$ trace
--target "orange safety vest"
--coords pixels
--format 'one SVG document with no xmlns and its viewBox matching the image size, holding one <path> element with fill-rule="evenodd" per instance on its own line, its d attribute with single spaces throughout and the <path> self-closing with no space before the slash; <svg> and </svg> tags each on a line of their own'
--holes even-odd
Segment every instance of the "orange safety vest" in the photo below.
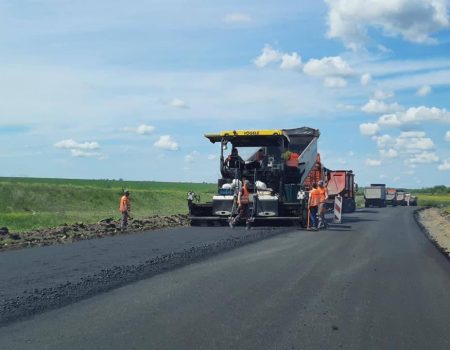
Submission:
<svg viewBox="0 0 450 350">
<path fill-rule="evenodd" d="M 318 189 L 314 189 L 312 190 L 311 190 L 309 195 L 310 195 L 309 207 L 314 207 L 319 205 L 320 203 L 321 194 L 320 193 Z"/>
<path fill-rule="evenodd" d="M 286 161 L 286 165 L 292 167 L 298 167 L 299 163 L 299 154 L 294 152 L 290 154 L 289 160 Z"/>
<path fill-rule="evenodd" d="M 121 197 L 120 202 L 120 206 L 119 211 L 123 213 L 129 211 L 131 209 L 130 204 L 130 202 L 127 196 L 126 197 L 125 195 Z"/>
<path fill-rule="evenodd" d="M 320 188 L 320 186 L 317 190 L 319 191 L 320 195 L 320 203 L 325 203 L 326 200 L 327 190 L 324 186 L 324 188 Z"/>
<path fill-rule="evenodd" d="M 239 201 L 240 204 L 248 204 L 249 202 L 249 194 L 250 194 L 248 190 L 244 187 L 243 186 Z"/>
</svg>

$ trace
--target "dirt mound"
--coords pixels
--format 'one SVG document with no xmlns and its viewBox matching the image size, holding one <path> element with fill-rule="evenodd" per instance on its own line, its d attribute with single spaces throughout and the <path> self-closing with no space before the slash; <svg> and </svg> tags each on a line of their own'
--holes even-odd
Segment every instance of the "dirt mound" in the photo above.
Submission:
<svg viewBox="0 0 450 350">
<path fill-rule="evenodd" d="M 161 216 L 157 215 L 147 218 L 130 220 L 127 231 L 121 231 L 119 225 L 119 221 L 112 218 L 104 219 L 95 224 L 91 224 L 77 223 L 53 228 L 36 230 L 20 233 L 10 233 L 6 227 L 0 229 L 0 251 L 36 246 L 40 246 L 69 243 L 77 241 L 129 233 L 133 232 L 153 230 L 173 227 L 186 226 L 190 224 L 187 215 L 183 215 Z"/>
</svg>

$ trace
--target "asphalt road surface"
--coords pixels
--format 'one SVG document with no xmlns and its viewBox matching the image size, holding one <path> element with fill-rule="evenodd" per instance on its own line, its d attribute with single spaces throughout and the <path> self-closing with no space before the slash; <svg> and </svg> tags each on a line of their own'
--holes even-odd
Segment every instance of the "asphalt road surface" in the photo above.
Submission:
<svg viewBox="0 0 450 350">
<path fill-rule="evenodd" d="M 261 241 L 248 245 L 102 293 L 76 303 L 36 315 L 27 319 L 7 324 L 0 328 L 0 349 L 450 349 L 450 262 L 430 242 L 420 230 L 413 219 L 412 208 L 397 207 L 378 209 L 366 209 L 344 217 L 345 223 L 320 232 L 309 232 L 292 229 Z"/>
</svg>

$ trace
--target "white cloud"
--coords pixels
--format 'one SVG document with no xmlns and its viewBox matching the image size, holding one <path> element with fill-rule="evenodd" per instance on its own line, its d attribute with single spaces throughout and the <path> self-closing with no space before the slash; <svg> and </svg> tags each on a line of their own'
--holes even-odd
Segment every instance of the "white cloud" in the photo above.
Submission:
<svg viewBox="0 0 450 350">
<path fill-rule="evenodd" d="M 223 20 L 227 23 L 247 23 L 252 22 L 252 18 L 248 15 L 244 13 L 230 13 L 225 16 Z"/>
<path fill-rule="evenodd" d="M 328 18 L 328 37 L 342 40 L 346 46 L 354 50 L 362 49 L 367 41 L 369 29 L 381 29 L 386 36 L 400 36 L 409 41 L 420 43 L 429 43 L 434 41 L 431 35 L 448 27 L 449 23 L 447 11 L 447 0 L 416 0 L 412 1 L 402 0 L 392 0 L 388 1 L 372 0 L 363 1 L 355 0 L 325 0 L 329 7 Z"/>
<path fill-rule="evenodd" d="M 305 64 L 304 69 L 305 74 L 313 76 L 336 77 L 346 77 L 350 76 L 354 74 L 348 63 L 338 55 L 333 57 L 325 57 L 321 59 L 311 59 Z"/>
<path fill-rule="evenodd" d="M 403 132 L 396 138 L 395 145 L 395 149 L 396 149 L 411 153 L 415 153 L 424 150 L 430 150 L 434 148 L 434 144 L 432 140 L 426 136 L 425 132 L 418 132 L 411 131 L 409 132 Z"/>
<path fill-rule="evenodd" d="M 369 73 L 362 75 L 360 79 L 360 81 L 361 85 L 366 86 L 370 84 L 372 80 L 372 78 L 371 74 L 367 74 Z"/>
<path fill-rule="evenodd" d="M 429 85 L 425 85 L 423 86 L 422 86 L 418 89 L 416 94 L 419 96 L 423 97 L 428 95 L 430 94 L 432 90 L 430 86 Z"/>
<path fill-rule="evenodd" d="M 148 125 L 142 124 L 137 127 L 136 132 L 139 134 L 144 135 L 153 133 L 155 129 L 155 127 Z"/>
<path fill-rule="evenodd" d="M 450 159 L 446 160 L 442 163 L 443 164 L 438 165 L 438 170 L 443 171 L 450 171 Z"/>
<path fill-rule="evenodd" d="M 151 134 L 154 132 L 155 128 L 156 127 L 144 124 L 142 124 L 137 127 L 127 127 L 123 128 L 123 130 L 133 132 L 135 132 L 142 135 L 146 135 Z"/>
<path fill-rule="evenodd" d="M 185 109 L 189 108 L 188 104 L 184 101 L 180 99 L 176 98 L 174 98 L 170 103 L 171 106 L 176 108 Z"/>
<path fill-rule="evenodd" d="M 391 136 L 387 134 L 382 134 L 384 135 L 376 135 L 371 138 L 375 141 L 376 141 L 378 148 L 380 148 L 382 149 L 387 147 L 388 146 L 393 144 L 394 142 L 394 138 Z"/>
<path fill-rule="evenodd" d="M 360 127 L 360 133 L 363 135 L 370 136 L 374 135 L 379 132 L 380 128 L 379 127 L 376 123 L 362 123 L 364 124 L 360 124 L 359 129 Z"/>
<path fill-rule="evenodd" d="M 390 91 L 376 90 L 373 94 L 373 99 L 378 100 L 383 100 L 388 99 L 394 97 L 394 93 Z"/>
<path fill-rule="evenodd" d="M 423 106 L 418 107 L 412 107 L 407 110 L 402 112 L 398 112 L 394 114 L 389 114 L 381 116 L 378 121 L 378 125 L 393 126 L 401 126 L 411 124 L 419 124 L 423 122 L 450 123 L 450 113 L 445 109 L 441 109 L 434 107 L 430 108 Z"/>
<path fill-rule="evenodd" d="M 365 162 L 367 166 L 379 166 L 381 165 L 381 161 L 379 160 L 371 159 L 370 158 L 366 159 L 366 162 Z"/>
<path fill-rule="evenodd" d="M 68 149 L 77 149 L 90 150 L 99 149 L 100 147 L 98 143 L 99 142 L 92 141 L 94 142 L 89 142 L 79 143 L 71 139 L 67 139 L 56 142 L 53 146 L 57 148 Z"/>
<path fill-rule="evenodd" d="M 265 45 L 260 56 L 257 57 L 253 62 L 258 68 L 262 68 L 266 66 L 271 63 L 280 61 L 281 60 L 283 55 L 280 51 L 276 50 L 275 50 L 269 45 Z"/>
<path fill-rule="evenodd" d="M 281 57 L 281 63 L 280 68 L 284 70 L 301 70 L 302 66 L 302 60 L 300 56 L 295 52 L 291 53 L 293 54 L 283 54 Z"/>
<path fill-rule="evenodd" d="M 158 148 L 171 151 L 175 151 L 179 149 L 178 143 L 174 141 L 170 135 L 164 135 L 160 136 L 159 140 L 154 143 L 154 146 Z"/>
<path fill-rule="evenodd" d="M 447 131 L 446 133 L 445 140 L 450 142 L 450 131 Z"/>
<path fill-rule="evenodd" d="M 211 161 L 218 159 L 217 155 L 211 154 L 209 155 L 208 155 L 207 159 Z"/>
<path fill-rule="evenodd" d="M 380 155 L 385 158 L 396 158 L 398 156 L 398 152 L 395 150 L 391 148 L 387 150 L 380 150 Z"/>
<path fill-rule="evenodd" d="M 412 158 L 406 160 L 404 164 L 423 164 L 437 162 L 439 161 L 439 157 L 434 153 L 436 152 L 423 151 L 423 152 L 415 154 Z"/>
<path fill-rule="evenodd" d="M 193 163 L 194 161 L 194 156 L 191 154 L 189 154 L 184 157 L 184 161 L 187 163 Z"/>
<path fill-rule="evenodd" d="M 345 79 L 338 77 L 326 77 L 324 80 L 324 86 L 330 88 L 343 88 L 347 86 L 347 82 Z"/>
<path fill-rule="evenodd" d="M 106 157 L 101 154 L 102 153 L 94 152 L 89 152 L 79 149 L 71 149 L 71 155 L 74 157 L 99 157 L 102 159 L 106 159 Z"/>
<path fill-rule="evenodd" d="M 400 111 L 402 111 L 404 108 L 397 103 L 387 104 L 385 102 L 372 99 L 360 109 L 364 112 L 371 114 L 377 114 L 392 113 Z"/>
</svg>

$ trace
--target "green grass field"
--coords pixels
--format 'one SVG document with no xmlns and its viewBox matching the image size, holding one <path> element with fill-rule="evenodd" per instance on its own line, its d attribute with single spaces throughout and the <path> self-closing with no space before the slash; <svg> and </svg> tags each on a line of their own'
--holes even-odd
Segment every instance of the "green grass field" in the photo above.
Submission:
<svg viewBox="0 0 450 350">
<path fill-rule="evenodd" d="M 93 223 L 101 219 L 110 217 L 119 218 L 118 205 L 123 189 L 127 188 L 131 191 L 132 211 L 133 217 L 140 218 L 155 214 L 164 215 L 187 213 L 186 193 L 191 189 L 201 196 L 202 201 L 209 200 L 217 188 L 215 184 L 173 183 L 134 181 L 100 180 L 45 179 L 29 178 L 0 178 L 0 227 L 6 226 L 12 231 L 24 231 L 39 228 L 45 228 L 78 222 Z"/>
</svg>

